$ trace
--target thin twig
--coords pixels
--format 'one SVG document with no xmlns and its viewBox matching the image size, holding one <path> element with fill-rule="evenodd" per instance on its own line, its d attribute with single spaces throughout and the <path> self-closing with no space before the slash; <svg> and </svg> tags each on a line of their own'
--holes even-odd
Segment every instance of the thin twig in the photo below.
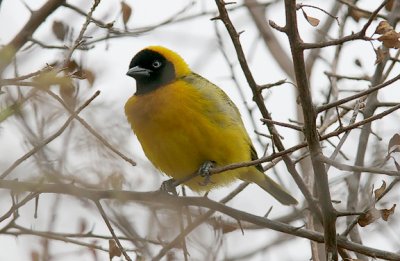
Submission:
<svg viewBox="0 0 400 261">
<path fill-rule="evenodd" d="M 270 113 L 266 107 L 261 92 L 258 91 L 258 85 L 257 85 L 247 62 L 247 60 L 240 42 L 240 36 L 237 32 L 230 18 L 224 2 L 223 0 L 215 0 L 217 6 L 220 14 L 212 20 L 221 20 L 224 24 L 229 34 L 235 49 L 240 65 L 253 94 L 253 98 L 264 119 L 271 119 Z M 292 176 L 300 190 L 303 194 L 307 201 L 311 210 L 320 218 L 320 211 L 315 202 L 311 193 L 295 167 L 291 158 L 284 154 L 283 155 L 283 159 L 289 172 Z M 286 150 L 280 138 L 280 136 L 273 124 L 267 123 L 267 127 L 273 138 L 274 145 L 277 147 L 280 152 Z"/>
<path fill-rule="evenodd" d="M 95 200 L 94 202 L 100 213 L 109 230 L 112 235 L 113 238 L 121 251 L 125 257 L 127 261 L 132 261 L 132 260 L 126 252 L 124 248 L 122 246 L 112 227 L 104 210 L 99 200 Z"/>
<path fill-rule="evenodd" d="M 129 163 L 133 166 L 136 166 L 136 162 L 131 159 L 125 155 L 113 146 L 94 129 L 82 118 L 78 115 L 76 115 L 75 118 L 78 121 L 94 136 L 105 146 L 113 152 L 124 160 Z M 49 90 L 45 91 L 65 107 L 64 108 L 68 110 L 71 114 L 73 112 L 72 111 L 70 107 L 58 96 L 56 94 Z"/>
<path fill-rule="evenodd" d="M 377 85 L 366 90 L 356 94 L 339 100 L 328 104 L 319 106 L 316 110 L 319 113 L 331 108 L 336 107 L 340 105 L 356 99 L 369 94 L 377 91 L 392 84 L 400 79 L 400 74 L 395 77 L 383 83 Z"/>
<path fill-rule="evenodd" d="M 260 119 L 262 122 L 269 123 L 284 127 L 292 129 L 298 131 L 303 132 L 303 127 L 300 127 L 296 125 L 286 123 L 282 122 L 275 121 L 270 119 Z"/>
<path fill-rule="evenodd" d="M 33 148 L 28 152 L 17 160 L 8 168 L 1 174 L 0 179 L 4 179 L 6 177 L 18 166 L 24 161 L 26 160 L 40 150 L 46 145 L 55 139 L 62 134 L 75 117 L 78 114 L 92 102 L 100 93 L 100 91 L 96 91 L 94 94 L 72 114 L 71 114 L 63 125 L 52 135 L 42 141 Z"/>
<path fill-rule="evenodd" d="M 291 226 L 290 225 L 268 219 L 262 216 L 258 216 L 232 208 L 204 197 L 179 197 L 161 192 L 139 192 L 111 190 L 94 190 L 77 187 L 71 184 L 40 184 L 27 182 L 7 180 L 0 180 L 0 188 L 9 189 L 16 192 L 21 191 L 28 191 L 42 193 L 53 193 L 70 195 L 82 198 L 82 197 L 96 201 L 102 199 L 130 200 L 148 204 L 149 202 L 163 206 L 169 205 L 175 206 L 192 206 L 203 207 L 220 212 L 237 220 L 248 222 L 284 233 L 313 240 L 321 243 L 325 241 L 323 234 L 305 229 Z M 369 247 L 349 241 L 346 238 L 337 236 L 338 246 L 370 256 L 377 258 L 381 258 L 389 260 L 400 260 L 400 254 Z"/>
</svg>

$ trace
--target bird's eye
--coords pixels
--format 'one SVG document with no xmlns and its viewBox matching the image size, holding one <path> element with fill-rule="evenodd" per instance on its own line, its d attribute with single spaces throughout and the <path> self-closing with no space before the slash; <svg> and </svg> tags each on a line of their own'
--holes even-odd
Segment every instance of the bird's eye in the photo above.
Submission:
<svg viewBox="0 0 400 261">
<path fill-rule="evenodd" d="M 153 61 L 152 66 L 154 68 L 159 68 L 160 67 L 162 63 L 158 60 L 154 60 L 156 61 Z"/>
</svg>

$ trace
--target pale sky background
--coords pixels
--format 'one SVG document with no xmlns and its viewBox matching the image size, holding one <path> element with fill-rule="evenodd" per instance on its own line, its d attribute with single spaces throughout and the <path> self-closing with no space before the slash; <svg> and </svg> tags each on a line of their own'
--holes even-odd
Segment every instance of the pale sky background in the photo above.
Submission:
<svg viewBox="0 0 400 261">
<path fill-rule="evenodd" d="M 87 53 L 76 52 L 73 56 L 84 61 L 84 65 L 93 70 L 96 75 L 96 80 L 93 87 L 86 95 L 90 96 L 96 90 L 101 90 L 101 94 L 94 104 L 108 103 L 114 112 L 114 120 L 129 128 L 122 110 L 127 98 L 135 92 L 135 81 L 125 75 L 130 60 L 135 53 L 149 45 L 162 45 L 179 52 L 193 70 L 207 78 L 222 88 L 227 93 L 240 109 L 248 131 L 254 140 L 255 135 L 245 106 L 235 86 L 229 78 L 230 72 L 219 49 L 211 16 L 200 16 L 199 18 L 164 26 L 139 36 L 114 39 L 97 44 L 95 48 Z M 262 42 L 255 43 L 257 35 L 253 22 L 244 8 L 229 13 L 238 31 L 246 30 L 241 37 L 243 48 L 250 58 L 249 62 L 256 81 L 260 84 L 272 83 L 287 77 L 274 62 Z M 131 29 L 154 25 L 169 18 L 187 5 L 188 1 L 137 0 L 126 2 L 133 7 L 133 13 L 128 25 Z M 93 208 L 78 200 L 64 197 L 55 230 L 67 232 L 75 231 L 80 217 L 91 215 L 97 233 L 109 234 L 100 217 Z M 340 65 L 338 73 L 354 75 L 371 74 L 374 69 L 375 54 L 369 42 L 347 43 Z M 157 189 L 161 181 L 167 179 L 157 174 L 143 154 L 134 134 L 130 134 L 130 143 L 121 150 L 138 162 L 138 166 L 133 169 L 126 163 L 127 180 L 136 179 L 141 175 L 146 181 L 137 190 L 147 191 Z M 289 212 L 289 208 L 281 206 L 264 192 L 252 185 L 234 199 L 230 205 L 257 215 L 264 215 L 270 206 L 274 206 L 270 217 L 279 217 Z M 25 23 L 29 14 L 22 1 L 4 0 L 0 9 L 0 44 L 7 44 Z M 0 154 L 5 156 L 0 157 L 0 173 L 28 150 L 21 135 L 11 121 L 0 124 Z M 260 231 L 246 231 L 244 236 L 239 230 L 226 236 L 221 251 L 226 251 L 228 257 L 263 245 L 275 238 L 278 232 L 266 230 Z M 266 102 L 274 120 L 286 122 L 290 119 L 295 119 L 295 94 L 293 85 L 286 84 L 265 93 L 267 97 Z M 270 260 L 295 261 L 308 260 L 310 256 L 309 241 L 304 239 L 294 239 L 273 247 L 262 255 L 257 255 L 248 260 Z M 31 250 L 39 247 L 37 238 L 23 236 L 19 238 L 0 236 L 0 244 L 5 251 L 0 251 L 0 260 L 29 260 Z M 84 19 L 66 8 L 60 8 L 35 32 L 34 39 L 43 39 L 49 44 L 60 44 L 51 31 L 51 23 L 55 20 L 60 20 L 74 28 L 75 35 L 80 29 Z M 36 70 L 53 61 L 62 57 L 63 53 L 59 51 L 44 51 L 35 46 L 16 59 L 29 60 L 19 66 L 19 73 L 24 74 Z M 372 227 L 362 228 L 361 232 L 372 236 L 364 238 L 364 244 L 395 252 L 400 240 L 389 228 L 384 234 Z M 324 62 L 317 62 L 311 81 L 315 104 L 324 101 L 321 92 L 328 90 L 328 81 L 323 72 L 330 69 Z M 253 107 L 250 90 L 240 69 L 232 44 L 224 26 L 219 21 L 218 26 L 220 30 L 225 48 L 234 64 L 241 85 L 247 96 L 246 101 Z M 46 214 L 35 220 L 33 216 L 34 205 L 32 201 L 20 212 L 22 224 L 38 230 L 45 229 L 48 222 Z M 94 14 L 95 18 L 108 22 L 118 17 L 120 6 L 119 1 L 107 1 L 103 0 Z M 400 129 L 392 122 L 399 122 L 399 113 L 395 112 L 378 132 L 385 144 Z M 294 196 L 302 200 L 301 194 L 282 163 L 277 168 L 281 178 Z M 309 25 L 299 12 L 299 20 L 302 36 L 305 41 L 312 41 L 318 29 Z M 280 25 L 284 25 L 284 12 L 282 2 L 268 9 L 268 17 Z M 217 10 L 214 1 L 207 0 L 196 2 L 185 15 L 197 13 L 201 10 Z M 284 138 L 285 147 L 289 147 L 299 142 L 295 132 L 279 128 Z M 397 84 L 384 90 L 380 95 L 390 101 L 396 101 L 400 99 L 399 91 L 394 91 Z M 367 82 L 341 81 L 340 88 L 363 89 L 368 87 Z M 356 142 L 359 132 L 352 132 L 352 140 L 345 144 L 344 150 L 351 156 L 356 147 Z M 303 2 L 329 11 L 332 1 L 305 1 Z M 6 192 L 0 190 L 0 213 L 4 213 L 9 206 Z M 75 248 L 68 244 L 53 242 L 54 246 L 62 253 Z M 235 186 L 210 193 L 210 198 L 219 199 Z M 364 24 L 352 22 L 347 26 L 347 33 L 357 32 Z M 67 1 L 86 10 L 90 9 L 91 1 Z M 321 12 L 311 9 L 306 9 L 309 15 L 325 20 L 326 16 Z M 326 60 L 331 61 L 333 48 L 326 48 L 321 56 Z M 366 0 L 361 2 L 365 8 L 371 9 L 379 4 L 374 1 Z M 14 178 L 29 170 L 29 163 L 17 169 Z M 48 206 L 46 199 L 52 195 L 41 196 L 40 208 L 44 211 Z M 45 1 L 25 1 L 33 9 L 40 7 Z M 104 132 L 113 127 L 106 120 L 99 131 Z M 354 65 L 354 58 L 359 59 L 366 68 L 360 68 Z M 213 237 L 212 228 L 207 232 L 206 226 L 202 226 L 203 231 L 208 237 Z M 283 44 L 288 47 L 287 40 L 283 34 L 277 33 Z M 266 130 L 259 122 L 260 115 L 256 113 L 255 118 L 260 130 Z M 334 37 L 337 33 L 338 26 L 334 25 L 330 35 Z M 129 204 L 126 211 L 136 211 L 135 204 Z M 259 144 L 255 144 L 260 156 L 264 148 Z M 340 186 L 332 185 L 332 194 L 340 190 Z M 334 179 L 338 172 L 332 169 L 329 177 Z M 100 253 L 100 260 L 108 260 L 107 254 Z M 115 27 L 122 28 L 121 18 L 118 18 Z M 85 255 L 79 260 L 93 260 L 90 256 Z M 72 257 L 64 256 L 61 260 L 77 260 Z M 195 258 L 197 249 L 190 251 Z M 375 26 L 370 27 L 369 36 L 374 30 Z M 301 221 L 292 225 L 302 226 Z M 118 130 L 114 130 L 114 135 L 118 135 Z M 136 214 L 145 217 L 145 213 Z M 398 218 L 397 213 L 393 219 Z"/>
</svg>

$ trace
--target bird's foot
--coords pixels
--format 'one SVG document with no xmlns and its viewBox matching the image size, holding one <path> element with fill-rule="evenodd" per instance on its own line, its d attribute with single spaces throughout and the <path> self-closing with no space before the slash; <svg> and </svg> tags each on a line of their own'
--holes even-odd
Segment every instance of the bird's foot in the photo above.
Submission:
<svg viewBox="0 0 400 261">
<path fill-rule="evenodd" d="M 161 185 L 159 190 L 161 191 L 175 195 L 179 195 L 177 193 L 175 184 L 173 184 L 177 181 L 174 179 L 168 179 L 170 180 L 163 181 Z"/>
<path fill-rule="evenodd" d="M 210 170 L 215 166 L 216 162 L 212 161 L 205 161 L 200 167 L 198 171 L 198 174 L 205 179 L 201 182 L 199 182 L 199 185 L 204 186 L 209 185 L 207 184 L 212 183 L 211 179 L 211 175 Z"/>
</svg>

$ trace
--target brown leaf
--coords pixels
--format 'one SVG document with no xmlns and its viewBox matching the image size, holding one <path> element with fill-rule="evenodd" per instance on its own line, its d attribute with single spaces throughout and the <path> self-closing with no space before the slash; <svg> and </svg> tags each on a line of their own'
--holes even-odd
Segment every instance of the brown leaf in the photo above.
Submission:
<svg viewBox="0 0 400 261">
<path fill-rule="evenodd" d="M 54 21 L 52 26 L 52 30 L 56 37 L 58 39 L 62 41 L 65 39 L 68 29 L 68 28 L 63 22 L 59 21 Z"/>
<path fill-rule="evenodd" d="M 392 30 L 385 33 L 377 39 L 382 42 L 383 42 L 383 45 L 388 48 L 393 48 L 397 49 L 400 48 L 400 42 L 399 37 L 400 39 L 400 34 L 398 33 L 393 30 Z"/>
<path fill-rule="evenodd" d="M 357 22 L 362 18 L 369 18 L 369 14 L 367 12 L 359 11 L 361 10 L 356 10 L 352 8 L 349 8 L 349 16 L 351 17 Z"/>
<path fill-rule="evenodd" d="M 92 86 L 95 80 L 95 75 L 92 71 L 87 69 L 83 69 L 83 74 L 85 78 L 89 83 Z"/>
<path fill-rule="evenodd" d="M 396 204 L 392 204 L 394 205 L 389 209 L 381 209 L 381 211 L 380 209 L 382 218 L 384 221 L 388 221 L 388 219 L 390 216 L 390 215 L 394 214 L 394 209 L 395 211 Z"/>
<path fill-rule="evenodd" d="M 76 98 L 75 93 L 76 89 L 74 85 L 72 84 L 60 84 L 60 95 L 64 102 L 72 108 L 74 108 L 76 103 Z"/>
<path fill-rule="evenodd" d="M 388 147 L 388 154 L 390 154 L 394 152 L 400 152 L 400 135 L 396 133 L 396 134 L 393 135 L 389 142 Z"/>
<path fill-rule="evenodd" d="M 359 217 L 358 222 L 358 224 L 362 227 L 364 227 L 372 223 L 381 217 L 381 212 L 374 207 L 373 207 Z"/>
<path fill-rule="evenodd" d="M 385 8 L 387 11 L 391 11 L 393 7 L 394 0 L 391 0 L 387 2 L 385 6 Z"/>
<path fill-rule="evenodd" d="M 320 20 L 316 18 L 310 16 L 306 14 L 304 10 L 302 10 L 303 15 L 310 25 L 314 27 L 318 26 L 320 22 Z"/>
<path fill-rule="evenodd" d="M 114 240 L 112 239 L 110 239 L 109 242 L 109 254 L 110 260 L 114 257 L 120 257 L 122 253 L 121 251 Z"/>
<path fill-rule="evenodd" d="M 375 201 L 377 201 L 381 196 L 384 192 L 386 188 L 386 182 L 384 181 L 382 181 L 382 183 L 381 187 L 377 189 L 374 191 L 375 197 Z"/>
<path fill-rule="evenodd" d="M 374 49 L 376 56 L 375 65 L 380 63 L 387 57 L 388 53 L 388 51 L 386 50 L 384 50 L 380 47 L 379 46 L 376 50 Z"/>
<path fill-rule="evenodd" d="M 81 80 L 85 79 L 89 82 L 90 86 L 92 86 L 95 80 L 95 76 L 93 72 L 87 69 L 82 69 L 75 71 L 72 75 L 76 78 L 81 79 Z"/>
<path fill-rule="evenodd" d="M 79 66 L 75 60 L 69 60 L 67 64 L 66 63 L 66 68 L 68 72 L 72 72 L 78 69 L 79 67 Z"/>
<path fill-rule="evenodd" d="M 388 32 L 393 30 L 393 27 L 385 20 L 384 20 L 380 22 L 376 28 L 375 32 L 373 33 L 376 34 L 382 35 Z"/>
<path fill-rule="evenodd" d="M 128 4 L 123 1 L 122 3 L 121 1 L 121 7 L 123 22 L 125 26 L 126 26 L 130 18 L 132 13 L 132 9 Z"/>
</svg>

